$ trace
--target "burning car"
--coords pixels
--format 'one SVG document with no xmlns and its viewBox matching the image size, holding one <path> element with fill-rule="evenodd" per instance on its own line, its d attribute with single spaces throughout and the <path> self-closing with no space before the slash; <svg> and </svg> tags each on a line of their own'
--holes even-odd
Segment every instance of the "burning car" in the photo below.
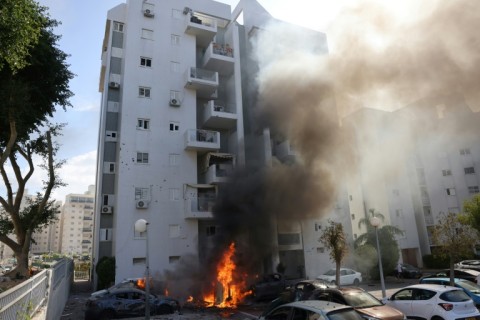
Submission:
<svg viewBox="0 0 480 320">
<path fill-rule="evenodd" d="M 98 291 L 93 292 L 91 295 L 92 296 L 102 295 L 116 289 L 135 289 L 144 290 L 145 288 L 145 279 L 143 278 L 127 278 L 117 284 L 114 285 L 107 289 L 103 289 Z"/>
</svg>

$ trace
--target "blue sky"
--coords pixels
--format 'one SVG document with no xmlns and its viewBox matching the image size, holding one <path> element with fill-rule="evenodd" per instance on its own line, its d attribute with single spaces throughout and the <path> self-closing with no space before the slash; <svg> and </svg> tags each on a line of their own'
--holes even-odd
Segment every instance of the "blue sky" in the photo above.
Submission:
<svg viewBox="0 0 480 320">
<path fill-rule="evenodd" d="M 59 42 L 60 49 L 71 56 L 67 59 L 71 70 L 76 76 L 70 83 L 70 88 L 74 95 L 71 101 L 73 108 L 69 108 L 65 113 L 62 109 L 55 116 L 55 121 L 68 123 L 63 132 L 63 136 L 60 142 L 62 146 L 59 156 L 68 161 L 60 173 L 61 177 L 69 185 L 55 191 L 53 195 L 57 200 L 64 200 L 66 195 L 70 193 L 84 193 L 90 184 L 95 184 L 95 171 L 100 101 L 101 96 L 98 90 L 98 86 L 100 67 L 101 47 L 104 33 L 107 11 L 116 5 L 126 2 L 122 0 L 37 0 L 40 4 L 49 8 L 48 12 L 53 19 L 61 22 L 55 33 L 62 36 Z M 337 1 L 332 7 L 331 0 L 323 0 L 315 2 L 315 8 L 312 8 L 312 0 L 296 0 L 293 9 L 291 0 L 258 0 L 274 17 L 313 29 L 322 30 L 335 14 L 339 8 L 339 4 L 346 1 Z M 28 187 L 31 193 L 36 192 L 41 184 L 42 175 L 35 175 Z M 239 0 L 224 0 L 220 1 L 232 5 L 232 10 Z"/>
</svg>

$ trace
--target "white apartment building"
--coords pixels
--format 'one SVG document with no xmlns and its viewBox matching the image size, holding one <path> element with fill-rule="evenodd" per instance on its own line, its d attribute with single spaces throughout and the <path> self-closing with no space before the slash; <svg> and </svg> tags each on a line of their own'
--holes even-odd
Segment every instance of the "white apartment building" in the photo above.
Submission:
<svg viewBox="0 0 480 320">
<path fill-rule="evenodd" d="M 60 229 L 59 227 L 60 238 L 59 253 L 70 255 L 92 255 L 93 239 L 93 230 L 95 198 L 95 186 L 92 184 L 84 194 L 68 194 L 65 199 L 65 203 L 62 207 L 60 218 Z"/>
</svg>

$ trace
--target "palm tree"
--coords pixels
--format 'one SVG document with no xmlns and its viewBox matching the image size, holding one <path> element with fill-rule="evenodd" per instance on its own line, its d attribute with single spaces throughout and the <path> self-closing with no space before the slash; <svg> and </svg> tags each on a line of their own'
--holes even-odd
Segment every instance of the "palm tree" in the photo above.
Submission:
<svg viewBox="0 0 480 320">
<path fill-rule="evenodd" d="M 399 259 L 399 250 L 397 240 L 396 242 L 395 236 L 402 235 L 405 233 L 395 226 L 385 225 L 381 227 L 377 227 L 377 231 L 380 245 L 380 249 L 382 253 L 382 266 L 387 270 L 393 270 Z M 358 226 L 360 229 L 364 224 L 366 227 L 366 233 L 361 235 L 355 240 L 354 245 L 355 249 L 367 245 L 376 248 L 376 240 L 375 227 L 371 224 L 371 220 L 374 216 L 382 221 L 385 221 L 385 216 L 379 212 L 372 208 L 373 209 L 369 209 L 369 214 L 367 215 L 359 221 Z M 379 268 L 372 268 L 372 273 L 376 275 Z"/>
</svg>

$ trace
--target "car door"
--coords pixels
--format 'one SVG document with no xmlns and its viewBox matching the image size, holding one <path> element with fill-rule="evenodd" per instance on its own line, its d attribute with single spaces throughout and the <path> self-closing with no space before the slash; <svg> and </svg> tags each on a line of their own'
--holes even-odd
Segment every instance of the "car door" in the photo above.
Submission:
<svg viewBox="0 0 480 320">
<path fill-rule="evenodd" d="M 417 317 L 420 317 L 425 319 L 429 319 L 434 309 L 436 304 L 433 298 L 436 294 L 436 292 L 430 290 L 417 288 L 413 290 L 413 299 L 411 307 L 412 309 L 412 314 Z"/>
<path fill-rule="evenodd" d="M 129 292 L 129 296 L 128 303 L 126 306 L 126 313 L 130 316 L 141 316 L 145 314 L 145 299 L 146 295 L 142 292 L 132 291 L 133 292 Z"/>
<path fill-rule="evenodd" d="M 399 291 L 394 294 L 387 300 L 386 299 L 386 304 L 391 306 L 399 310 L 404 313 L 407 317 L 409 317 L 413 316 L 412 309 L 413 293 L 413 289 L 411 288 L 406 288 Z"/>
<path fill-rule="evenodd" d="M 127 305 L 129 300 L 128 297 L 128 293 L 126 292 L 119 292 L 121 293 L 116 293 L 113 300 L 112 305 L 117 315 L 121 316 L 125 316 L 127 314 L 126 305 Z"/>
<path fill-rule="evenodd" d="M 292 307 L 279 307 L 265 316 L 265 320 L 288 320 L 291 312 Z"/>
<path fill-rule="evenodd" d="M 348 271 L 346 269 L 342 269 L 341 271 L 340 269 L 340 284 L 345 285 L 345 284 L 349 284 L 354 281 L 352 279 L 350 283 L 350 281 L 349 277 L 352 277 L 348 275 Z"/>
</svg>

